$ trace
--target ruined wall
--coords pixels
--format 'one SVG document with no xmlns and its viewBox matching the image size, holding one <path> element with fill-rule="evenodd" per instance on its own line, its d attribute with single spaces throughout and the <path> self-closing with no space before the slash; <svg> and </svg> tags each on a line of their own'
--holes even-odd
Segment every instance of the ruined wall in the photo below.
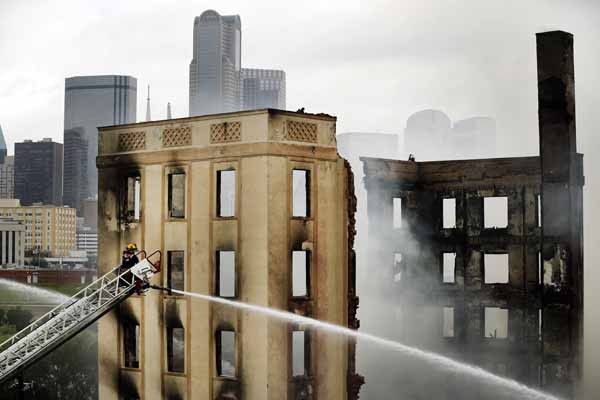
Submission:
<svg viewBox="0 0 600 400">
<path fill-rule="evenodd" d="M 397 315 L 398 327 L 397 338 L 407 343 L 437 351 L 568 398 L 575 397 L 581 372 L 583 260 L 582 255 L 582 217 L 583 158 L 575 149 L 572 36 L 563 32 L 538 34 L 538 59 L 541 157 L 429 162 L 398 161 L 363 158 L 368 201 L 370 259 L 391 299 L 402 307 L 398 310 L 389 309 Z M 478 398 L 478 393 L 466 395 L 455 385 L 446 382 L 447 393 L 459 393 L 464 398 Z M 408 388 L 420 394 L 438 395 L 437 388 Z M 493 212 L 490 199 L 504 201 L 505 209 Z M 445 214 L 450 211 L 456 216 L 451 227 L 444 226 Z M 506 221 L 501 226 L 487 225 L 495 216 Z M 452 199 L 453 210 L 444 210 L 444 199 Z M 502 394 L 487 393 L 486 398 L 501 398 Z M 452 279 L 446 279 L 446 268 L 452 268 Z M 398 379 L 406 379 L 411 373 L 401 372 Z M 506 263 L 498 267 L 498 259 Z M 394 204 L 402 204 L 395 211 Z"/>
</svg>

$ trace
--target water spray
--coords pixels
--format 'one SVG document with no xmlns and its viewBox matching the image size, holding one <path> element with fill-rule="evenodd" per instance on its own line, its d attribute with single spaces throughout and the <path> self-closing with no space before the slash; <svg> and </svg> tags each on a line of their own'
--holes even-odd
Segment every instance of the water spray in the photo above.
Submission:
<svg viewBox="0 0 600 400">
<path fill-rule="evenodd" d="M 150 287 L 158 290 L 192 297 L 232 307 L 299 324 L 304 324 L 314 328 L 344 336 L 360 339 L 392 349 L 403 354 L 429 362 L 433 362 L 445 369 L 458 371 L 468 375 L 474 376 L 498 386 L 520 393 L 524 399 L 533 400 L 562 400 L 556 396 L 536 390 L 514 380 L 498 376 L 479 367 L 459 362 L 450 358 L 432 352 L 426 351 L 368 333 L 354 330 L 338 325 L 295 314 L 285 311 L 226 299 L 218 297 L 151 285 Z"/>
</svg>

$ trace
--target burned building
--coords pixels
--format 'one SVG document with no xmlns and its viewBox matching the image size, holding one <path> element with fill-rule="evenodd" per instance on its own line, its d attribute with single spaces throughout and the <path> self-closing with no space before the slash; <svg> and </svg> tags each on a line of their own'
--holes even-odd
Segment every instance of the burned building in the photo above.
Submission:
<svg viewBox="0 0 600 400">
<path fill-rule="evenodd" d="M 537 34 L 539 125 L 540 156 L 534 157 L 506 158 L 421 162 L 363 158 L 368 201 L 370 259 L 372 268 L 383 268 L 388 294 L 400 308 L 397 337 L 407 343 L 436 350 L 532 386 L 573 399 L 582 373 L 583 317 L 583 156 L 576 152 L 573 39 L 569 33 L 557 31 Z M 437 389 L 431 386 L 420 388 L 420 398 L 427 398 L 427 392 Z"/>
<path fill-rule="evenodd" d="M 122 250 L 131 241 L 147 251 L 162 250 L 162 269 L 154 283 L 175 289 L 211 295 L 288 311 L 357 329 L 356 311 L 358 303 L 355 291 L 354 214 L 356 208 L 352 172 L 348 163 L 336 154 L 335 117 L 264 109 L 100 128 L 98 161 L 99 189 L 98 209 L 99 269 L 105 273 L 119 264 Z M 356 399 L 362 381 L 354 369 L 354 341 L 222 305 L 152 290 L 142 296 L 134 295 L 99 321 L 99 397 L 103 399 Z"/>
</svg>

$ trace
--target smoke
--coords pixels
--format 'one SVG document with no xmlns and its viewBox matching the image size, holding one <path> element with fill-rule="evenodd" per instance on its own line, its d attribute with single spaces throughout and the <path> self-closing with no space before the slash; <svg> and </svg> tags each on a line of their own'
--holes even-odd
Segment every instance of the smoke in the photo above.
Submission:
<svg viewBox="0 0 600 400">
<path fill-rule="evenodd" d="M 450 296 L 446 304 L 440 304 L 439 295 L 431 291 L 439 274 L 437 256 L 431 246 L 416 239 L 409 230 L 397 231 L 392 238 L 385 234 L 396 218 L 388 212 L 382 219 L 374 218 L 381 208 L 392 208 L 391 192 L 405 199 L 401 218 L 412 221 L 413 195 L 390 183 L 390 191 L 382 196 L 373 190 L 368 205 L 362 166 L 358 156 L 396 158 L 390 152 L 389 143 L 394 135 L 368 134 L 343 134 L 338 136 L 339 153 L 353 163 L 358 201 L 356 250 L 357 254 L 357 282 L 360 305 L 358 315 L 363 330 L 479 365 L 493 373 L 510 376 L 528 385 L 537 386 L 542 375 L 534 360 L 521 364 L 522 354 L 510 355 L 510 350 L 523 334 L 535 353 L 538 330 L 538 315 L 529 308 L 510 306 L 504 301 L 477 304 L 475 308 L 462 296 Z M 361 394 L 364 399 L 420 398 L 424 394 L 444 398 L 480 398 L 484 392 L 486 398 L 502 398 L 502 391 L 497 388 L 482 388 L 482 384 L 471 379 L 461 379 L 396 355 L 382 352 L 367 343 L 359 343 L 357 350 L 357 370 L 367 378 Z M 425 118 L 425 124 L 407 129 L 406 134 L 415 136 L 418 140 L 412 140 L 412 147 L 399 151 L 394 155 L 413 153 L 427 160 L 453 159 L 462 158 L 448 150 L 453 146 L 437 146 L 440 140 L 451 134 L 450 126 L 437 127 L 434 118 Z M 466 158 L 482 158 L 496 153 L 495 143 L 490 141 L 484 149 L 478 140 L 463 143 L 459 155 Z M 485 209 L 486 220 L 507 221 L 507 211 L 506 207 Z M 484 306 L 503 307 L 490 309 L 475 322 L 473 318 Z M 467 254 L 457 254 L 457 265 L 462 265 Z M 480 331 L 487 339 L 470 336 Z M 496 336 L 507 336 L 503 341 L 488 338 Z M 490 133 L 473 131 L 471 135 L 485 135 Z M 465 278 L 457 270 L 456 281 Z M 466 345 L 460 345 L 461 337 L 467 337 Z M 502 274 L 497 272 L 492 279 L 497 280 Z M 510 307 L 510 326 L 508 312 L 503 310 Z M 439 113 L 428 113 L 433 117 Z"/>
</svg>

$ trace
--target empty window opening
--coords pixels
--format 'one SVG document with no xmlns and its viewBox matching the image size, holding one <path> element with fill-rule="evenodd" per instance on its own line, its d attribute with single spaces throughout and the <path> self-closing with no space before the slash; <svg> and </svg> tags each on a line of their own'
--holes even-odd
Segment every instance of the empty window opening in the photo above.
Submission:
<svg viewBox="0 0 600 400">
<path fill-rule="evenodd" d="M 396 282 L 400 282 L 402 278 L 402 254 L 400 253 L 394 253 L 394 269 L 393 267 L 394 281 Z"/>
<path fill-rule="evenodd" d="M 308 361 L 308 334 L 304 331 L 292 331 L 292 373 L 294 377 L 299 376 L 303 376 L 308 375 L 307 371 Z"/>
<path fill-rule="evenodd" d="M 307 251 L 292 251 L 292 297 L 309 297 L 310 279 L 310 253 Z"/>
<path fill-rule="evenodd" d="M 442 276 L 443 280 L 443 283 L 455 283 L 455 275 L 456 257 L 456 253 L 443 253 L 443 272 Z"/>
<path fill-rule="evenodd" d="M 216 341 L 217 372 L 218 376 L 234 378 L 236 375 L 235 348 L 235 332 L 223 330 L 217 332 Z"/>
<path fill-rule="evenodd" d="M 129 368 L 139 368 L 139 342 L 140 334 L 139 325 L 133 321 L 127 320 L 123 324 L 123 341 L 124 363 L 124 367 Z"/>
<path fill-rule="evenodd" d="M 543 260 L 541 252 L 539 252 L 537 253 L 538 273 L 538 284 L 542 284 L 544 276 L 544 267 Z"/>
<path fill-rule="evenodd" d="M 177 290 L 185 290 L 185 284 L 184 261 L 184 251 L 168 251 L 167 278 L 167 287 Z"/>
<path fill-rule="evenodd" d="M 310 171 L 298 169 L 294 169 L 292 172 L 292 205 L 293 217 L 310 217 Z"/>
<path fill-rule="evenodd" d="M 506 228 L 508 225 L 508 197 L 486 197 L 484 200 L 484 228 Z"/>
<path fill-rule="evenodd" d="M 505 284 L 509 282 L 509 259 L 508 254 L 484 254 L 484 282 L 487 284 Z"/>
<path fill-rule="evenodd" d="M 541 308 L 538 311 L 538 340 L 541 341 L 542 341 L 542 337 L 543 319 L 543 312 Z"/>
<path fill-rule="evenodd" d="M 167 348 L 168 370 L 170 372 L 184 373 L 185 369 L 185 333 L 184 328 L 178 327 L 174 327 L 170 328 L 167 328 Z"/>
<path fill-rule="evenodd" d="M 537 213 L 536 215 L 537 221 L 537 226 L 540 227 L 541 227 L 542 223 L 542 207 L 541 196 L 539 193 L 536 197 L 536 209 Z"/>
<path fill-rule="evenodd" d="M 456 199 L 452 198 L 444 198 L 443 201 L 443 228 L 447 229 L 456 228 Z"/>
<path fill-rule="evenodd" d="M 392 218 L 393 224 L 393 228 L 401 228 L 402 226 L 402 217 L 403 199 L 401 198 L 393 198 L 393 214 Z"/>
<path fill-rule="evenodd" d="M 450 307 L 443 307 L 443 337 L 447 338 L 454 337 L 454 308 Z"/>
<path fill-rule="evenodd" d="M 125 186 L 124 207 L 125 214 L 124 216 L 127 221 L 139 221 L 140 217 L 141 207 L 141 176 L 131 176 L 126 178 Z"/>
<path fill-rule="evenodd" d="M 174 173 L 168 175 L 168 198 L 169 218 L 185 218 L 185 173 Z"/>
<path fill-rule="evenodd" d="M 235 251 L 219 251 L 216 253 L 217 271 L 217 292 L 216 294 L 221 297 L 227 297 L 232 298 L 236 296 L 236 290 L 235 292 L 236 285 L 235 262 Z"/>
<path fill-rule="evenodd" d="M 484 326 L 485 332 L 485 337 L 489 338 L 502 339 L 506 339 L 508 336 L 508 309 L 504 309 L 495 307 L 485 307 L 485 317 L 484 315 L 485 322 Z"/>
<path fill-rule="evenodd" d="M 217 215 L 220 217 L 235 217 L 236 178 L 236 170 L 223 170 L 221 171 L 217 171 Z"/>
</svg>

